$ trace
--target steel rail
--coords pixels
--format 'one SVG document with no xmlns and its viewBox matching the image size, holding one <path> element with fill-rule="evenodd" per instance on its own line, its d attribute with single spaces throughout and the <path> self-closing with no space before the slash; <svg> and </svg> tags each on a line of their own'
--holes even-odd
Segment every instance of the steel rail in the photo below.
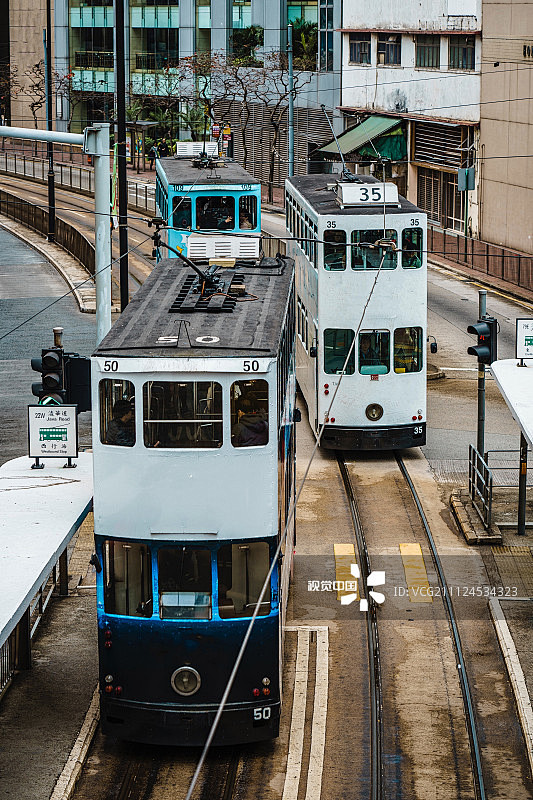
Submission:
<svg viewBox="0 0 533 800">
<path fill-rule="evenodd" d="M 382 729 L 383 721 L 383 709 L 380 654 L 376 606 L 372 598 L 368 597 L 368 610 L 366 614 L 369 667 L 371 722 L 371 800 L 382 800 L 383 795 Z M 363 528 L 360 517 L 357 503 L 343 453 L 339 452 L 336 456 L 350 509 L 361 567 L 361 579 L 359 583 L 360 589 L 366 585 L 366 581 L 371 572 L 371 566 Z"/>
<path fill-rule="evenodd" d="M 470 687 L 458 628 L 445 575 L 436 545 L 415 487 L 401 456 L 395 451 L 395 456 L 399 467 L 408 485 L 418 510 L 428 540 L 433 561 L 437 574 L 452 635 L 457 661 L 457 667 L 465 711 L 468 732 L 470 743 L 470 750 L 476 795 L 479 800 L 486 800 L 486 795 L 481 760 L 481 755 L 477 732 L 476 720 Z"/>
</svg>

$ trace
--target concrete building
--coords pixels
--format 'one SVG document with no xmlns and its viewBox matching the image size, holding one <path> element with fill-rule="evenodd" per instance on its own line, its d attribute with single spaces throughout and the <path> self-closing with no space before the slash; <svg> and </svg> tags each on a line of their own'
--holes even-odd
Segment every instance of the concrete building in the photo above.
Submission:
<svg viewBox="0 0 533 800">
<path fill-rule="evenodd" d="M 531 211 L 533 207 L 533 95 L 533 1 L 527 0 L 483 0 L 483 66 L 481 78 L 481 96 L 480 167 L 482 179 L 480 221 L 481 238 L 485 241 L 533 254 L 533 224 Z"/>
<path fill-rule="evenodd" d="M 388 170 L 402 192 L 427 212 L 430 220 L 440 226 L 460 232 L 465 230 L 465 192 L 458 192 L 458 171 L 474 164 L 480 120 L 481 0 L 407 0 L 397 5 L 384 0 L 376 0 L 371 4 L 358 0 L 344 0 L 342 27 L 342 94 L 341 109 L 345 116 L 345 126 L 351 126 L 371 115 L 365 124 L 369 135 L 363 130 L 343 135 L 343 150 L 359 159 L 376 160 L 375 148 L 392 162 Z M 478 188 L 469 194 L 467 231 L 475 236 L 478 231 Z"/>
</svg>

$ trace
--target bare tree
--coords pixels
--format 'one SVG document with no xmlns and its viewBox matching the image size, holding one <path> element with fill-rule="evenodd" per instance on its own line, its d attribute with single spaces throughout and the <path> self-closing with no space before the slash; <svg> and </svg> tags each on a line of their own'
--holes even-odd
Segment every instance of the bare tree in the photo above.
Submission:
<svg viewBox="0 0 533 800">
<path fill-rule="evenodd" d="M 0 111 L 3 125 L 10 120 L 10 108 L 11 100 L 18 96 L 22 89 L 18 75 L 18 67 L 7 63 L 0 63 Z"/>
</svg>

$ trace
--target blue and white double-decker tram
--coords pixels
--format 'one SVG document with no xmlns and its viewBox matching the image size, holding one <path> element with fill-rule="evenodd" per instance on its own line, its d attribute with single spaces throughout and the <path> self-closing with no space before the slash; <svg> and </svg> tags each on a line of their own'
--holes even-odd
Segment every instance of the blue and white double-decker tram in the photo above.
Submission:
<svg viewBox="0 0 533 800">
<path fill-rule="evenodd" d="M 275 566 L 214 740 L 217 744 L 240 743 L 278 736 L 280 705 L 282 629 L 293 545 L 293 524 L 286 525 L 294 492 L 295 435 L 294 428 L 295 373 L 294 264 L 289 258 L 242 260 L 219 268 L 197 260 L 195 270 L 175 259 L 161 260 L 92 357 L 95 539 L 97 559 L 97 603 L 102 726 L 104 733 L 135 741 L 196 746 L 205 741 L 285 527 L 288 534 Z"/>
<path fill-rule="evenodd" d="M 169 227 L 163 235 L 167 244 L 178 249 L 191 258 L 235 257 L 240 258 L 253 258 L 259 255 L 259 238 L 261 231 L 261 183 L 238 164 L 232 161 L 218 158 L 217 143 L 178 142 L 175 156 L 156 160 L 156 211 Z"/>
<path fill-rule="evenodd" d="M 294 240 L 289 242 L 288 253 L 296 260 L 297 290 L 297 380 L 307 404 L 311 426 L 316 433 L 325 422 L 321 443 L 322 447 L 360 450 L 402 448 L 426 444 L 426 362 L 425 358 L 427 302 L 426 214 L 397 194 L 397 186 L 364 176 L 344 176 L 335 181 L 332 176 L 309 175 L 290 178 L 286 183 L 287 227 Z M 328 410 L 346 361 L 346 368 L 328 417 Z"/>
</svg>

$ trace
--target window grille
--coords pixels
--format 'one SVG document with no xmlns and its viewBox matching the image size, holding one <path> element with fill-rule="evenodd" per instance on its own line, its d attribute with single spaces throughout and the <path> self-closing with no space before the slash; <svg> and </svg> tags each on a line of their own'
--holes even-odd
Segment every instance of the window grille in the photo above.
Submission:
<svg viewBox="0 0 533 800">
<path fill-rule="evenodd" d="M 450 69 L 467 70 L 475 70 L 475 39 L 471 36 L 451 36 L 449 40 L 449 65 Z"/>
<path fill-rule="evenodd" d="M 377 57 L 378 64 L 391 65 L 401 65 L 401 34 L 378 34 Z"/>
<path fill-rule="evenodd" d="M 440 69 L 440 36 L 432 35 L 416 35 L 416 67 Z"/>
<path fill-rule="evenodd" d="M 350 63 L 363 64 L 371 64 L 371 39 L 370 34 L 360 33 L 356 33 L 354 34 L 350 34 L 349 45 L 349 59 Z"/>
</svg>

